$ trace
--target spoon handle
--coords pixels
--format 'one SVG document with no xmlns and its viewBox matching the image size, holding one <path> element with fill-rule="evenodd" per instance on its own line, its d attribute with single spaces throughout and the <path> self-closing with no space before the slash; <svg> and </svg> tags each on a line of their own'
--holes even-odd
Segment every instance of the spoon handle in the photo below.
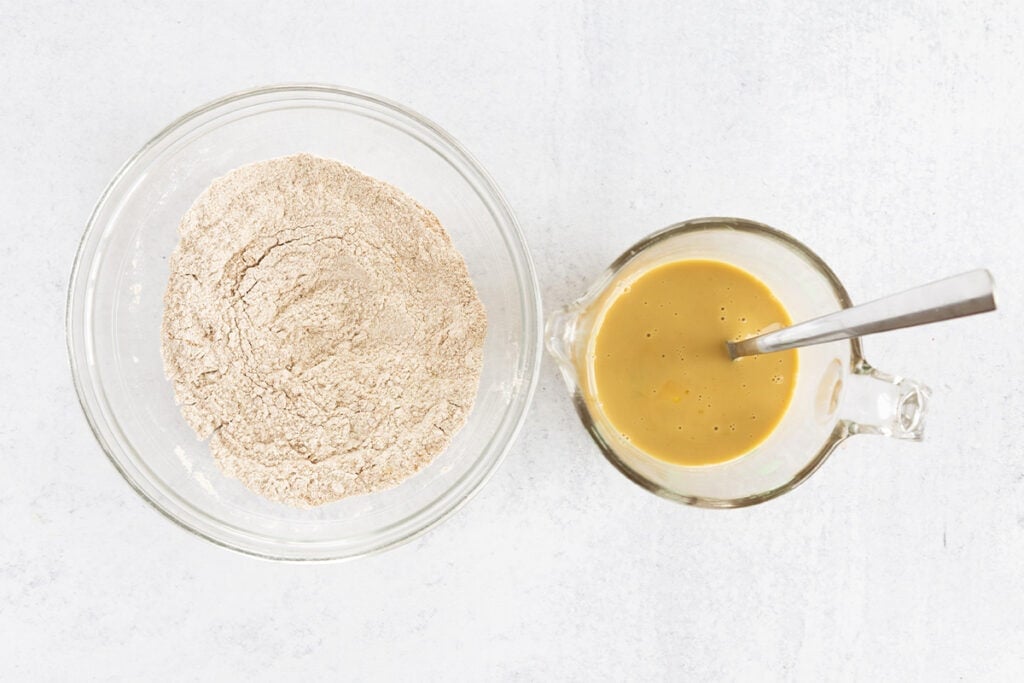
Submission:
<svg viewBox="0 0 1024 683">
<path fill-rule="evenodd" d="M 996 308 L 993 292 L 993 278 L 986 269 L 978 269 L 927 284 L 785 328 L 736 342 L 728 342 L 729 353 L 734 358 L 795 348 L 924 324 L 991 311 Z"/>
</svg>

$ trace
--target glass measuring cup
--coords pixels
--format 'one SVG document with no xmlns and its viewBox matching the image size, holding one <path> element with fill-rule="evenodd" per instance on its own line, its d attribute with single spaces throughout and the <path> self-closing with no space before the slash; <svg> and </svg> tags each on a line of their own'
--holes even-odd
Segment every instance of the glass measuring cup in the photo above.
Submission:
<svg viewBox="0 0 1024 683">
<path fill-rule="evenodd" d="M 792 402 L 783 418 L 767 439 L 743 456 L 720 464 L 700 466 L 677 465 L 652 457 L 625 440 L 604 415 L 596 396 L 592 362 L 592 344 L 608 306 L 629 283 L 658 264 L 687 259 L 712 259 L 734 264 L 762 280 L 787 309 L 794 321 L 811 319 L 852 305 L 848 294 L 830 268 L 803 244 L 782 232 L 756 222 L 733 218 L 701 218 L 678 223 L 644 238 L 616 259 L 584 296 L 550 316 L 546 331 L 547 348 L 558 364 L 582 422 L 607 459 L 635 483 L 663 497 L 692 505 L 721 508 L 746 506 L 769 500 L 794 488 L 812 474 L 841 442 L 853 434 L 880 434 L 902 439 L 921 440 L 929 389 L 919 383 L 873 369 L 862 356 L 859 340 L 843 340 L 799 349 L 799 367 Z"/>
</svg>

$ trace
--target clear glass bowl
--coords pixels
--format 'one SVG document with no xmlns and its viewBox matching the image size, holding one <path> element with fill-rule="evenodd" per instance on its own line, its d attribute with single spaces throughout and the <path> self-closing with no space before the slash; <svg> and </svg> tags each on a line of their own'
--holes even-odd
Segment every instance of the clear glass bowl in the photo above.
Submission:
<svg viewBox="0 0 1024 683">
<path fill-rule="evenodd" d="M 500 463 L 523 420 L 536 383 L 540 359 L 540 303 L 536 278 L 527 248 L 510 209 L 489 177 L 454 139 L 431 122 L 401 106 L 367 94 L 332 87 L 299 85 L 262 88 L 226 97 L 181 117 L 151 140 L 115 175 L 98 203 L 85 231 L 71 276 L 67 314 L 67 340 L 76 389 L 95 436 L 118 470 L 140 495 L 171 520 L 213 543 L 271 559 L 322 560 L 350 558 L 385 549 L 415 537 L 452 514 L 483 484 Z M 168 258 L 176 244 L 178 222 L 196 197 L 215 178 L 243 164 L 302 151 L 339 160 L 396 185 L 436 213 L 464 257 L 487 312 L 489 322 L 480 387 L 470 418 L 448 449 L 429 466 L 394 489 L 303 511 L 266 500 L 219 472 L 205 442 L 200 442 L 179 414 L 160 356 L 160 327 Z"/>
</svg>

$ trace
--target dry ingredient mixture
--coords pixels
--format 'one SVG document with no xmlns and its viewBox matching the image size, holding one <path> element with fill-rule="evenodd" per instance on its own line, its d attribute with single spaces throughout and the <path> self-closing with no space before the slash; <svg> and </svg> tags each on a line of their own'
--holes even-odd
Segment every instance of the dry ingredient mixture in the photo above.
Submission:
<svg viewBox="0 0 1024 683">
<path fill-rule="evenodd" d="M 336 161 L 300 154 L 247 165 L 214 181 L 182 218 L 179 243 L 171 258 L 162 329 L 164 366 L 186 421 L 209 445 L 223 472 L 268 498 L 305 508 L 398 485 L 441 453 L 466 420 L 479 382 L 487 317 L 462 260 L 436 216 L 398 189 Z"/>
</svg>

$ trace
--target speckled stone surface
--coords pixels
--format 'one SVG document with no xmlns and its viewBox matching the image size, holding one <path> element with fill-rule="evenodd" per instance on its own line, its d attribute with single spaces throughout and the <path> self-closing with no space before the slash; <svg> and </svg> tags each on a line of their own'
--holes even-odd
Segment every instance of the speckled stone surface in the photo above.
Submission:
<svg viewBox="0 0 1024 683">
<path fill-rule="evenodd" d="M 1024 10 L 1014 2 L 794 3 L 471 3 L 173 3 L 149 12 L 117 3 L 39 6 L 0 0 L 0 205 L 2 209 L 0 365 L 0 667 L 4 680 L 128 679 L 225 680 L 1010 680 L 1024 676 L 1024 468 L 1021 333 L 1024 247 Z M 506 193 L 533 250 L 547 311 L 575 296 L 630 242 L 673 221 L 703 215 L 744 215 L 789 231 L 824 256 L 859 301 L 980 265 L 995 273 L 1002 308 L 998 314 L 866 340 L 866 355 L 878 367 L 922 380 L 935 390 L 925 443 L 863 437 L 849 442 L 802 488 L 764 506 L 734 511 L 695 510 L 655 498 L 627 481 L 601 458 L 580 427 L 552 364 L 546 359 L 529 421 L 500 471 L 470 504 L 445 524 L 417 541 L 377 557 L 340 565 L 296 566 L 257 561 L 210 545 L 165 521 L 128 488 L 97 446 L 76 403 L 64 350 L 63 307 L 75 247 L 93 204 L 118 166 L 170 119 L 230 90 L 283 81 L 331 82 L 366 89 L 405 103 L 444 126 L 473 152 Z"/>
</svg>

